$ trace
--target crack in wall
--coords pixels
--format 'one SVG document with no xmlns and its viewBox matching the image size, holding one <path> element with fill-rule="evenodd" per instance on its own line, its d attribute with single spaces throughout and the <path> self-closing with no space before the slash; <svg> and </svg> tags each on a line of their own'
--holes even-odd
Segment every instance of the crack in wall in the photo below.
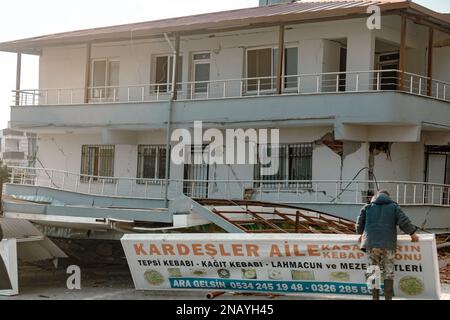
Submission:
<svg viewBox="0 0 450 320">
<path fill-rule="evenodd" d="M 352 142 L 346 141 L 346 142 L 339 140 L 335 140 L 334 135 L 335 137 L 334 131 L 332 131 L 327 133 L 318 140 L 314 141 L 313 145 L 318 146 L 326 146 L 330 149 L 340 157 L 340 180 L 343 180 L 343 170 L 344 162 L 345 158 L 357 152 L 361 147 L 363 143 L 357 142 Z"/>
</svg>

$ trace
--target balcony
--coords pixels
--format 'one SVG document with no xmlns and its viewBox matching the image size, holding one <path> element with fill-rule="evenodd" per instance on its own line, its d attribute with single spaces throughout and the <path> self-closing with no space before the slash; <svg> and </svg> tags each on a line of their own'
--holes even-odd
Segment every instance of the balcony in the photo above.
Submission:
<svg viewBox="0 0 450 320">
<path fill-rule="evenodd" d="M 450 207 L 450 185 L 407 181 L 326 180 L 292 181 L 222 180 L 196 180 L 168 179 L 168 198 L 173 201 L 184 195 L 193 198 L 208 199 L 251 200 L 285 204 L 323 212 L 348 219 L 355 220 L 361 208 L 368 200 L 368 193 L 376 188 L 389 190 L 394 200 L 400 204 L 414 223 L 423 228 L 437 232 L 450 230 L 450 222 L 448 218 L 448 211 Z M 10 181 L 6 185 L 5 193 L 6 197 L 5 210 L 8 216 L 20 218 L 27 214 L 32 215 L 34 220 L 39 220 L 38 215 L 63 216 L 92 217 L 96 219 L 107 218 L 135 219 L 141 221 L 168 222 L 171 218 L 167 211 L 162 209 L 165 205 L 165 189 L 166 181 L 162 179 L 139 179 L 131 177 L 107 177 L 89 176 L 57 170 L 38 168 L 10 167 Z M 16 201 L 7 200 L 12 196 Z"/>
<path fill-rule="evenodd" d="M 275 77 L 222 80 L 203 82 L 187 82 L 177 84 L 177 99 L 172 104 L 172 122 L 188 127 L 201 118 L 205 124 L 216 127 L 233 126 L 248 127 L 263 126 L 268 122 L 281 128 L 285 124 L 292 126 L 312 125 L 334 126 L 336 132 L 343 135 L 335 138 L 356 141 L 379 141 L 380 137 L 370 137 L 354 134 L 366 125 L 400 126 L 405 132 L 399 141 L 416 142 L 424 126 L 450 126 L 450 91 L 447 83 L 408 73 L 402 73 L 396 70 L 313 74 L 283 77 L 281 95 L 275 92 Z M 171 92 L 167 84 L 156 85 L 145 85 L 103 88 L 89 88 L 88 104 L 83 102 L 83 89 L 26 90 L 17 92 L 19 105 L 11 107 L 11 124 L 13 128 L 39 133 L 83 132 L 87 128 L 98 128 L 135 131 L 153 129 L 165 129 Z"/>
<path fill-rule="evenodd" d="M 282 76 L 282 88 L 281 95 L 297 95 L 339 93 L 354 93 L 392 91 L 399 91 L 420 96 L 428 96 L 438 100 L 450 101 L 450 83 L 428 78 L 424 76 L 397 70 L 377 70 L 373 71 L 351 72 L 339 72 Z M 276 88 L 277 77 L 259 77 L 257 78 L 248 78 L 190 82 L 181 82 L 177 84 L 177 101 L 204 100 L 270 96 L 276 95 Z M 122 86 L 96 87 L 89 87 L 87 91 L 87 104 L 138 103 L 159 102 L 170 101 L 172 94 L 171 84 L 145 84 Z M 84 88 L 57 88 L 55 89 L 34 89 L 14 91 L 14 102 L 21 106 L 81 105 L 86 103 L 86 93 Z"/>
<path fill-rule="evenodd" d="M 168 196 L 171 200 L 183 195 L 195 198 L 255 200 L 290 203 L 322 203 L 345 204 L 365 204 L 368 199 L 367 194 L 375 188 L 388 190 L 396 202 L 402 205 L 426 205 L 450 207 L 450 185 L 419 182 L 393 181 L 339 180 L 306 180 L 200 180 L 168 179 Z M 142 199 L 165 200 L 165 179 L 148 179 L 128 177 L 105 177 L 84 175 L 65 171 L 40 168 L 10 167 L 10 184 L 36 186 L 89 195 L 135 199 Z"/>
</svg>

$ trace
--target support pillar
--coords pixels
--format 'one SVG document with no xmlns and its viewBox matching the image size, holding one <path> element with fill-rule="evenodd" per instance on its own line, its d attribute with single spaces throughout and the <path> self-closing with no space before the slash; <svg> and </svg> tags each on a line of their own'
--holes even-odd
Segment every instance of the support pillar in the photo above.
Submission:
<svg viewBox="0 0 450 320">
<path fill-rule="evenodd" d="M 428 47 L 428 51 L 427 56 L 428 56 L 427 63 L 427 74 L 428 80 L 427 91 L 427 95 L 431 97 L 433 89 L 432 87 L 433 69 L 433 51 L 434 29 L 431 27 L 429 27 Z"/>
<path fill-rule="evenodd" d="M 19 51 L 17 54 L 16 77 L 16 84 L 15 91 L 16 89 L 15 100 L 15 104 L 17 107 L 20 103 L 20 92 L 19 92 L 21 89 L 21 67 L 22 55 Z"/>
<path fill-rule="evenodd" d="M 285 32 L 285 27 L 283 24 L 279 26 L 279 34 L 278 55 L 277 73 L 276 86 L 276 91 L 277 95 L 282 93 L 283 75 L 283 66 L 284 62 L 285 52 L 284 48 L 285 48 L 284 42 Z"/>
</svg>

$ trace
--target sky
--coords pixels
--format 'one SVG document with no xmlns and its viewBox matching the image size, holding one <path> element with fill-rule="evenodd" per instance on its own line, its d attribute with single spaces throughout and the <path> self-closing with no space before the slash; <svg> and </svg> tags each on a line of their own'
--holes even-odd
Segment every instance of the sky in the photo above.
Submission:
<svg viewBox="0 0 450 320">
<path fill-rule="evenodd" d="M 202 13 L 257 6 L 259 0 L 121 0 L 6 0 L 1 3 L 0 18 L 0 42 L 47 34 L 81 29 L 136 22 Z M 6 127 L 9 120 L 10 106 L 13 100 L 11 90 L 15 89 L 16 55 L 11 53 L 0 53 L 0 128 Z M 22 89 L 33 89 L 38 87 L 38 57 L 25 55 L 22 59 L 22 80 L 21 85 Z M 450 0 L 415 0 L 415 2 L 441 12 L 450 12 Z"/>
</svg>

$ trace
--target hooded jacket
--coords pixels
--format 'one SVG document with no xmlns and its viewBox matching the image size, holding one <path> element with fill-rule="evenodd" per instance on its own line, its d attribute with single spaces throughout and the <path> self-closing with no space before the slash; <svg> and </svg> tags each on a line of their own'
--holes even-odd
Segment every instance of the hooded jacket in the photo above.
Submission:
<svg viewBox="0 0 450 320">
<path fill-rule="evenodd" d="M 401 209 L 399 205 L 395 202 L 386 194 L 381 193 L 371 199 L 371 203 L 363 207 L 357 219 L 356 226 L 357 233 L 362 235 L 361 248 L 368 250 L 374 248 L 381 248 L 385 249 L 396 250 L 397 244 L 397 226 L 405 233 L 410 235 L 416 232 L 417 227 L 412 224 L 410 220 Z"/>
</svg>

